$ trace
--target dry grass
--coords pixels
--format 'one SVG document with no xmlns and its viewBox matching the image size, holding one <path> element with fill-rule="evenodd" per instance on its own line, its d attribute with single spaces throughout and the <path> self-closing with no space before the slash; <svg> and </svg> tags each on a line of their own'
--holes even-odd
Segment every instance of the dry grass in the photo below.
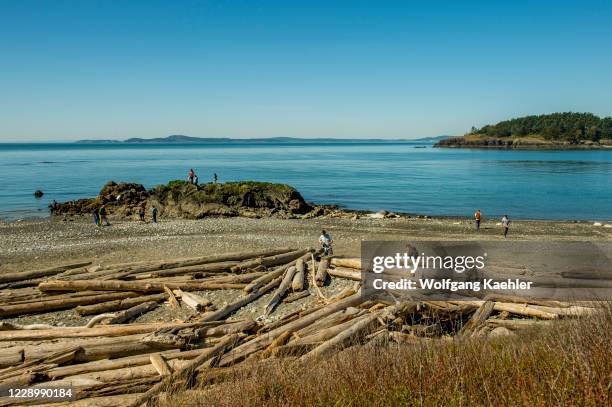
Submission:
<svg viewBox="0 0 612 407">
<path fill-rule="evenodd" d="M 424 406 L 504 405 L 541 406 L 610 406 L 612 363 L 612 306 L 607 306 L 603 313 L 584 320 L 561 321 L 552 327 L 528 331 L 514 337 L 457 341 L 431 341 L 412 345 L 354 346 L 329 359 L 306 365 L 284 359 L 260 365 L 249 364 L 239 371 L 228 375 L 222 381 L 197 391 L 181 391 L 159 404 L 174 407 L 178 405 L 237 406 Z"/>
</svg>

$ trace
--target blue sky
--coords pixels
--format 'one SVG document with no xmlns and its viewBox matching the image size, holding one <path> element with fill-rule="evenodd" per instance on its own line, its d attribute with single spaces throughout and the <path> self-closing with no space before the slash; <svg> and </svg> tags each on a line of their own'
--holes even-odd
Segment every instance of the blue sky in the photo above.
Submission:
<svg viewBox="0 0 612 407">
<path fill-rule="evenodd" d="M 612 1 L 485 1 L 481 2 L 341 1 L 77 1 L 0 0 L 0 141 L 59 140 L 101 138 L 156 137 L 177 134 L 207 137 L 280 137 L 407 138 L 464 133 L 468 128 L 517 116 L 562 111 L 587 111 L 604 116 L 612 114 Z"/>
</svg>

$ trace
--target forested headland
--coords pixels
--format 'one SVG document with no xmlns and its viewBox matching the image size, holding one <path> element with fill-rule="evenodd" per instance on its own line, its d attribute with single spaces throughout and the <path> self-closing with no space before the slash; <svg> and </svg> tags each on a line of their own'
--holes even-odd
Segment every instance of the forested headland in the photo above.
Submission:
<svg viewBox="0 0 612 407">
<path fill-rule="evenodd" d="M 599 117 L 590 113 L 580 113 L 566 112 L 541 115 L 533 115 L 502 121 L 496 124 L 486 125 L 480 128 L 472 127 L 469 133 L 462 137 L 455 137 L 443 140 L 436 144 L 437 147 L 475 147 L 520 148 L 607 148 L 612 146 L 612 117 Z"/>
</svg>

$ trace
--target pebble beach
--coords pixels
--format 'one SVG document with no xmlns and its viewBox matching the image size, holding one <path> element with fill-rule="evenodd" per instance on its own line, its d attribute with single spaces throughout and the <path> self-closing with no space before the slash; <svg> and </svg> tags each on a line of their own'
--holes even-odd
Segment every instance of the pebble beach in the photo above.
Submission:
<svg viewBox="0 0 612 407">
<path fill-rule="evenodd" d="M 479 232 L 475 232 L 472 220 L 455 218 L 410 218 L 404 217 L 385 219 L 362 217 L 358 219 L 347 216 L 309 219 L 249 218 L 240 217 L 224 218 L 208 218 L 196 220 L 174 219 L 163 219 L 157 224 L 111 219 L 111 227 L 96 227 L 89 219 L 79 217 L 38 219 L 15 222 L 0 222 L 0 273 L 31 268 L 45 268 L 68 262 L 94 258 L 102 264 L 199 256 L 243 250 L 286 246 L 301 247 L 316 246 L 321 229 L 327 229 L 333 236 L 335 254 L 349 256 L 359 256 L 361 240 L 503 240 L 498 219 L 484 219 Z M 508 239 L 547 241 L 566 240 L 612 240 L 612 222 L 534 221 L 515 220 L 511 224 Z"/>
</svg>

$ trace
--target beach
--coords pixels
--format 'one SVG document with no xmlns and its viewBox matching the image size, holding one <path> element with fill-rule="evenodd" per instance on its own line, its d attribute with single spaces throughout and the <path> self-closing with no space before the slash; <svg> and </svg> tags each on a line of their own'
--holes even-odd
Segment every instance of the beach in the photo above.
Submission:
<svg viewBox="0 0 612 407">
<path fill-rule="evenodd" d="M 96 227 L 89 218 L 75 217 L 58 217 L 16 222 L 1 222 L 0 272 L 15 271 L 30 268 L 40 268 L 92 258 L 101 263 L 115 263 L 172 258 L 190 257 L 244 250 L 286 246 L 295 247 L 316 247 L 321 228 L 328 230 L 334 239 L 334 254 L 359 257 L 361 240 L 503 240 L 502 232 L 497 219 L 484 219 L 479 232 L 475 231 L 473 221 L 463 218 L 426 218 L 405 217 L 382 219 L 363 217 L 356 219 L 348 215 L 341 217 L 322 217 L 310 219 L 248 218 L 243 217 L 217 218 L 212 217 L 197 220 L 175 219 L 163 219 L 157 224 L 111 219 L 111 227 Z M 517 220 L 511 223 L 508 240 L 571 241 L 612 240 L 612 227 L 605 227 L 606 223 L 594 227 L 593 222 Z"/>
<path fill-rule="evenodd" d="M 190 259 L 211 255 L 288 247 L 298 248 L 317 247 L 321 229 L 327 230 L 334 238 L 334 255 L 342 257 L 360 257 L 362 241 L 377 240 L 498 241 L 505 244 L 533 241 L 545 248 L 561 241 L 608 242 L 612 240 L 612 227 L 591 222 L 516 220 L 511 223 L 508 238 L 504 239 L 497 219 L 484 219 L 478 232 L 472 220 L 464 218 L 398 217 L 384 218 L 339 211 L 333 216 L 322 216 L 309 219 L 285 219 L 274 217 L 211 217 L 195 220 L 162 218 L 157 224 L 110 217 L 111 226 L 98 227 L 88 217 L 62 216 L 33 220 L 0 222 L 0 273 L 29 271 L 82 262 L 92 262 L 88 269 L 95 274 L 96 267 L 139 262 Z M 380 345 L 353 347 L 324 362 L 304 365 L 303 377 L 310 389 L 319 386 L 308 381 L 312 375 L 322 376 L 316 369 L 328 369 L 336 376 L 345 370 L 342 364 L 361 365 L 358 371 L 367 372 L 391 365 L 391 360 L 407 360 L 415 354 L 413 346 L 426 350 L 425 365 L 434 364 L 444 372 L 451 368 L 434 359 L 462 345 L 477 346 L 475 353 L 482 356 L 464 363 L 494 363 L 498 371 L 507 371 L 513 364 L 494 347 L 503 342 L 514 359 L 526 358 L 524 349 L 551 349 L 551 360 L 567 346 L 564 341 L 580 336 L 599 335 L 606 327 L 609 311 L 584 320 L 557 321 L 551 326 L 547 320 L 509 318 L 508 323 L 531 323 L 535 328 L 524 332 L 486 326 L 490 340 L 423 337 L 394 331 Z M 289 324 L 298 317 L 307 319 L 310 312 L 322 312 L 334 306 L 343 293 L 356 291 L 360 283 L 354 280 L 334 277 L 320 287 L 310 283 L 313 274 L 309 271 L 304 296 L 288 301 L 289 294 L 271 315 L 265 312 L 276 294 L 273 290 L 266 292 L 226 316 L 225 324 L 239 324 L 243 321 L 271 329 L 279 324 Z M 189 405 L 205 400 L 209 405 L 221 405 L 234 394 L 232 387 L 242 386 L 248 399 L 257 401 L 259 385 L 253 378 L 262 376 L 281 384 L 285 395 L 292 386 L 284 382 L 288 373 L 297 367 L 289 356 L 258 360 L 258 355 L 235 367 L 239 373 L 220 379 L 221 383 L 210 387 L 203 377 L 201 390 L 178 391 L 179 403 Z M 3 323 L 10 327 L 52 325 L 52 332 L 83 327 L 96 317 L 81 314 L 72 308 L 3 317 Z M 167 302 L 131 319 L 130 324 L 113 326 L 135 327 L 150 324 L 180 324 L 201 318 L 203 314 L 188 306 L 183 296 L 178 308 Z M 40 346 L 80 345 L 85 348 L 94 342 L 85 337 L 46 342 L 38 340 L 4 341 L 0 348 L 7 354 L 21 347 L 27 352 L 37 352 Z M 195 295 L 216 305 L 221 310 L 248 297 L 242 290 L 232 289 L 194 290 Z M 113 368 L 98 372 L 94 362 L 56 368 L 65 369 L 84 367 L 94 370 L 82 376 L 102 380 L 103 385 L 120 386 L 126 379 L 115 378 Z M 144 394 L 148 384 L 133 390 L 111 392 L 108 401 L 122 405 Z M 156 371 L 149 375 L 148 358 L 145 364 L 116 370 L 117 374 L 139 372 L 154 384 L 158 379 Z M 500 302 L 515 312 L 524 312 L 524 306 Z M 391 380 L 390 373 L 383 369 L 378 373 L 382 381 Z M 104 397 L 85 399 L 81 403 L 105 402 Z M 5 294 L 28 292 L 33 288 L 9 290 Z M 213 376 L 231 369 L 221 367 L 211 372 Z M 252 335 L 253 341 L 265 340 L 266 335 Z M 172 366 L 184 366 L 185 361 L 172 361 Z M 380 303 L 371 308 L 375 317 L 377 307 L 386 306 Z M 100 363 L 112 363 L 120 354 Z M 431 301 L 429 307 L 448 302 Z M 8 331 L 17 335 L 28 331 Z M 86 395 L 86 387 L 76 387 Z M 593 354 L 588 360 L 602 359 Z M 102 336 L 99 341 L 113 341 Z M 562 318 L 551 314 L 545 318 Z M 407 364 L 396 365 L 408 370 Z M 560 338 L 557 343 L 547 338 Z M 78 375 L 67 378 L 78 380 Z M 52 283 L 54 276 L 45 281 Z"/>
</svg>

